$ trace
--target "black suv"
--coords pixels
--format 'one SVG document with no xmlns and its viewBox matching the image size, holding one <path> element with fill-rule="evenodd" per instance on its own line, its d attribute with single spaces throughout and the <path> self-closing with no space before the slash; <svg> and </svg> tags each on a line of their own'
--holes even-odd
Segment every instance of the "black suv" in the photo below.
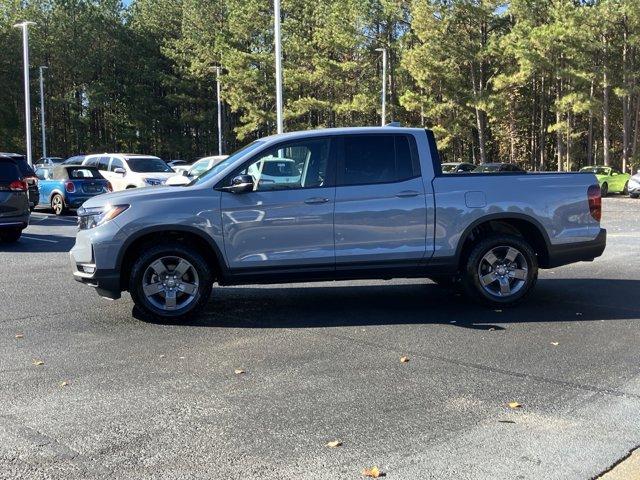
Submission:
<svg viewBox="0 0 640 480">
<path fill-rule="evenodd" d="M 16 242 L 20 237 L 23 229 L 28 226 L 30 215 L 28 192 L 28 186 L 19 166 L 19 161 L 11 157 L 0 154 L 0 241 L 9 242 Z"/>
<path fill-rule="evenodd" d="M 31 211 L 39 204 L 39 198 L 38 179 L 33 168 L 28 163 L 25 155 L 14 153 L 4 153 L 0 152 L 0 156 L 3 156 L 11 158 L 16 161 L 16 163 L 20 171 L 22 178 L 28 183 L 28 190 L 29 204 Z"/>
</svg>

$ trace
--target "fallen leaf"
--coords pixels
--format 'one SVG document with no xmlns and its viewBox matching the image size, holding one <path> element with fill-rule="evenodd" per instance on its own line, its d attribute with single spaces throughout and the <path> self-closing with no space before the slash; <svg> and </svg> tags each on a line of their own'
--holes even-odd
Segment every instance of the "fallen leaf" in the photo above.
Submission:
<svg viewBox="0 0 640 480">
<path fill-rule="evenodd" d="M 32 363 L 36 366 L 42 366 L 46 363 L 44 361 L 40 360 L 34 359 Z"/>
<path fill-rule="evenodd" d="M 165 355 L 163 354 L 158 357 L 160 358 L 165 358 Z"/>
<path fill-rule="evenodd" d="M 407 356 L 403 356 L 400 358 L 400 362 L 403 363 L 407 363 L 409 362 L 409 358 Z"/>
<path fill-rule="evenodd" d="M 180 356 L 179 359 L 185 359 L 185 357 L 184 356 Z"/>
<path fill-rule="evenodd" d="M 327 443 L 326 446 L 332 448 L 336 448 L 342 446 L 342 442 L 339 440 L 335 440 Z"/>
<path fill-rule="evenodd" d="M 491 327 L 487 330 L 491 331 L 495 331 L 497 329 L 495 327 Z"/>
<path fill-rule="evenodd" d="M 551 342 L 551 345 L 558 346 L 559 344 L 559 342 Z"/>
<path fill-rule="evenodd" d="M 24 334 L 20 333 L 16 334 L 15 337 L 16 339 L 20 339 L 24 338 Z"/>
<path fill-rule="evenodd" d="M 65 387 L 69 385 L 69 382 L 67 381 L 63 381 L 60 383 L 60 387 Z"/>
<path fill-rule="evenodd" d="M 371 478 L 379 478 L 385 476 L 385 474 L 384 473 L 380 471 L 378 467 L 374 466 L 375 467 L 367 468 L 363 469 L 362 474 L 363 476 Z"/>
<path fill-rule="evenodd" d="M 509 402 L 508 404 L 509 408 L 513 409 L 517 409 L 522 407 L 523 406 L 519 403 L 514 401 L 515 402 Z"/>
<path fill-rule="evenodd" d="M 245 370 L 241 369 L 235 369 L 234 372 L 236 375 L 244 374 L 245 372 Z"/>
</svg>

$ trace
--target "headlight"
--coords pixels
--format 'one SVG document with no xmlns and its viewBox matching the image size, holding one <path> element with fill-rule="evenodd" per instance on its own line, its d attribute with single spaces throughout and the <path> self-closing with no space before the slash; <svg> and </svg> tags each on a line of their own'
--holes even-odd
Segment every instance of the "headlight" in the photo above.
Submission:
<svg viewBox="0 0 640 480">
<path fill-rule="evenodd" d="M 80 231 L 97 227 L 111 220 L 129 208 L 129 205 L 108 205 L 103 207 L 98 207 L 82 208 L 78 209 L 78 223 Z"/>
<path fill-rule="evenodd" d="M 148 185 L 154 186 L 156 185 L 160 185 L 164 182 L 160 179 L 152 178 L 144 178 L 143 181 Z"/>
</svg>

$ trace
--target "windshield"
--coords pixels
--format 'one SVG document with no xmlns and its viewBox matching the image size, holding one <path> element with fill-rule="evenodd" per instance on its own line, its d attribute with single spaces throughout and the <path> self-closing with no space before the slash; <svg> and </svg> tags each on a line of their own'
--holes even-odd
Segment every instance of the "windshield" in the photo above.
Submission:
<svg viewBox="0 0 640 480">
<path fill-rule="evenodd" d="M 192 176 L 198 176 L 208 170 L 210 162 L 209 159 L 203 159 L 194 163 L 190 170 L 189 171 L 189 175 Z"/>
<path fill-rule="evenodd" d="M 477 172 L 496 172 L 500 171 L 501 166 L 500 164 L 496 164 L 494 165 L 481 165 L 477 167 L 474 171 Z"/>
<path fill-rule="evenodd" d="M 441 165 L 442 171 L 442 172 L 447 173 L 454 172 L 457 170 L 458 166 L 458 164 L 454 163 L 446 163 Z"/>
<path fill-rule="evenodd" d="M 264 144 L 264 141 L 257 140 L 238 150 L 230 156 L 209 170 L 202 173 L 196 177 L 194 179 L 189 185 L 193 185 L 211 178 L 233 163 L 239 158 L 248 153 L 255 150 Z"/>
<path fill-rule="evenodd" d="M 580 172 L 588 172 L 593 173 L 599 175 L 608 175 L 608 168 L 604 167 L 591 166 L 587 166 L 580 169 Z"/>
<path fill-rule="evenodd" d="M 170 173 L 174 171 L 162 159 L 155 157 L 131 157 L 126 160 L 132 171 L 142 173 L 158 173 L 165 172 Z"/>
</svg>

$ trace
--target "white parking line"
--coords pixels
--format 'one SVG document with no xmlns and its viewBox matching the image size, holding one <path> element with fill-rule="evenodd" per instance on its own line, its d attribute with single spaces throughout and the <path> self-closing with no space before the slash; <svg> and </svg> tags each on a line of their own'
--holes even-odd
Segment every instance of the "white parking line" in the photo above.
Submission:
<svg viewBox="0 0 640 480">
<path fill-rule="evenodd" d="M 52 243 L 59 243 L 58 241 L 31 237 L 26 235 L 22 235 L 22 238 L 25 238 L 31 240 L 47 242 Z"/>
</svg>

